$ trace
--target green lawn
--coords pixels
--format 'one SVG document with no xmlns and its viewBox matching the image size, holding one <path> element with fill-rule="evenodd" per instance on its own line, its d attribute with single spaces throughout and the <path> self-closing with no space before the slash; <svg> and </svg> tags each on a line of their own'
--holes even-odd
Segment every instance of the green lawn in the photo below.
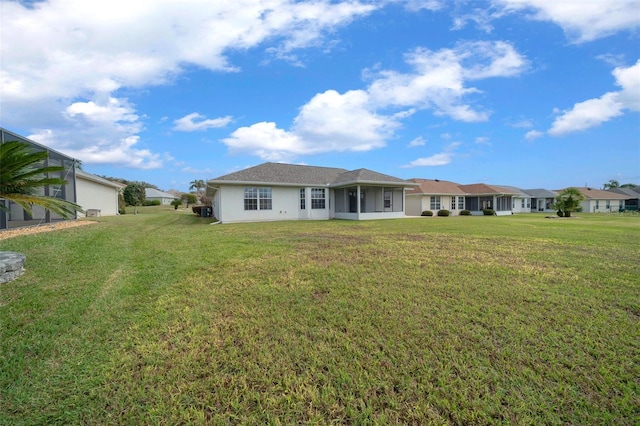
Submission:
<svg viewBox="0 0 640 426">
<path fill-rule="evenodd" d="M 537 214 L 502 217 L 448 217 L 359 222 L 343 221 L 295 222 L 215 225 L 185 212 L 152 207 L 137 215 L 99 218 L 99 224 L 1 240 L 0 249 L 27 254 L 27 274 L 0 287 L 0 424 L 345 424 L 599 424 L 632 425 L 640 423 L 640 217 L 581 215 L 574 219 L 547 219 Z"/>
</svg>

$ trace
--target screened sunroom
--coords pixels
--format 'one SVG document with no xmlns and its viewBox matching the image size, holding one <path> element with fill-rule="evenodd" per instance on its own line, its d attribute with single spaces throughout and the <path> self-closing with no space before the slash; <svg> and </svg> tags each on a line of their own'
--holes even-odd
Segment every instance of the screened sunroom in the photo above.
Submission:
<svg viewBox="0 0 640 426">
<path fill-rule="evenodd" d="M 68 183 L 65 185 L 49 186 L 39 189 L 39 195 L 49 196 L 66 200 L 75 203 L 77 198 L 75 184 L 75 171 L 76 161 L 72 158 L 44 146 L 0 127 L 0 143 L 4 143 L 12 141 L 20 141 L 28 144 L 35 150 L 48 152 L 48 158 L 42 166 L 61 166 L 65 169 L 60 172 L 50 173 L 48 177 L 59 177 L 64 179 Z M 64 219 L 55 213 L 46 210 L 38 206 L 33 206 L 33 216 L 30 216 L 18 205 L 5 199 L 0 198 L 0 202 L 6 207 L 8 211 L 0 210 L 0 229 L 7 229 L 25 226 L 31 226 L 59 221 Z"/>
</svg>

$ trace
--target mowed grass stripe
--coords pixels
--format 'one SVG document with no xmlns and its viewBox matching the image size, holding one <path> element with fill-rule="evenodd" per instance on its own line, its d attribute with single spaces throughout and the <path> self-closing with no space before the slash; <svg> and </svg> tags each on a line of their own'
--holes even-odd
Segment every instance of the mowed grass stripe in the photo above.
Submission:
<svg viewBox="0 0 640 426">
<path fill-rule="evenodd" d="M 66 423 L 100 424 L 253 423 L 288 424 L 292 423 L 577 424 L 635 424 L 638 419 L 638 324 L 640 299 L 636 218 L 587 215 L 573 220 L 552 220 L 537 216 L 412 219 L 355 223 L 343 221 L 214 225 L 184 213 L 150 208 L 141 214 L 102 219 L 98 226 L 4 240 L 3 248 L 28 254 L 28 275 L 0 289 L 2 333 L 0 421 L 7 424 Z M 70 266 L 60 267 L 58 255 L 64 254 Z"/>
</svg>

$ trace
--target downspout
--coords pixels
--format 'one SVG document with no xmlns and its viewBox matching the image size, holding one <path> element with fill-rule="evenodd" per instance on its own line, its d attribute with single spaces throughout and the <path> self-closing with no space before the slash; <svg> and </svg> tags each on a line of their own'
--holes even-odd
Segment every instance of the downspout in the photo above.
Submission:
<svg viewBox="0 0 640 426">
<path fill-rule="evenodd" d="M 76 174 L 76 160 L 74 157 L 72 160 L 72 165 L 73 169 L 72 174 L 73 183 L 72 181 L 73 193 L 73 203 L 78 204 L 77 199 L 77 195 Z M 78 212 L 76 209 L 74 212 L 75 219 L 78 219 Z M 118 213 L 118 209 L 116 206 L 116 210 Z M 116 204 L 117 202 L 117 195 L 116 197 Z"/>
<path fill-rule="evenodd" d="M 45 210 L 45 223 L 51 223 L 51 214 L 50 210 L 46 209 Z M 46 197 L 50 196 L 49 185 L 45 185 L 44 188 L 44 194 Z M 51 151 L 47 150 L 47 156 L 45 160 L 45 167 L 48 167 L 49 165 L 50 152 Z M 51 175 L 47 172 L 45 177 L 49 178 L 50 176 Z"/>
</svg>

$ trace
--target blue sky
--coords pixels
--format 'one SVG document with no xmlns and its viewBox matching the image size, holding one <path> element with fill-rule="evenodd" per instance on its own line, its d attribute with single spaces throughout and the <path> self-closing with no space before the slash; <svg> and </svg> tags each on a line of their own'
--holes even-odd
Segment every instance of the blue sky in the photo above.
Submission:
<svg viewBox="0 0 640 426">
<path fill-rule="evenodd" d="M 235 0 L 135 1 L 61 0 L 26 2 L 1 0 L 0 126 L 81 160 L 87 172 L 153 183 L 162 189 L 189 190 L 189 181 L 209 179 L 268 161 L 357 169 L 366 168 L 402 178 L 446 179 L 464 184 L 483 183 L 553 189 L 585 185 L 599 187 L 610 179 L 640 184 L 640 0 L 501 0 L 475 1 L 415 0 L 345 1 Z"/>
</svg>

